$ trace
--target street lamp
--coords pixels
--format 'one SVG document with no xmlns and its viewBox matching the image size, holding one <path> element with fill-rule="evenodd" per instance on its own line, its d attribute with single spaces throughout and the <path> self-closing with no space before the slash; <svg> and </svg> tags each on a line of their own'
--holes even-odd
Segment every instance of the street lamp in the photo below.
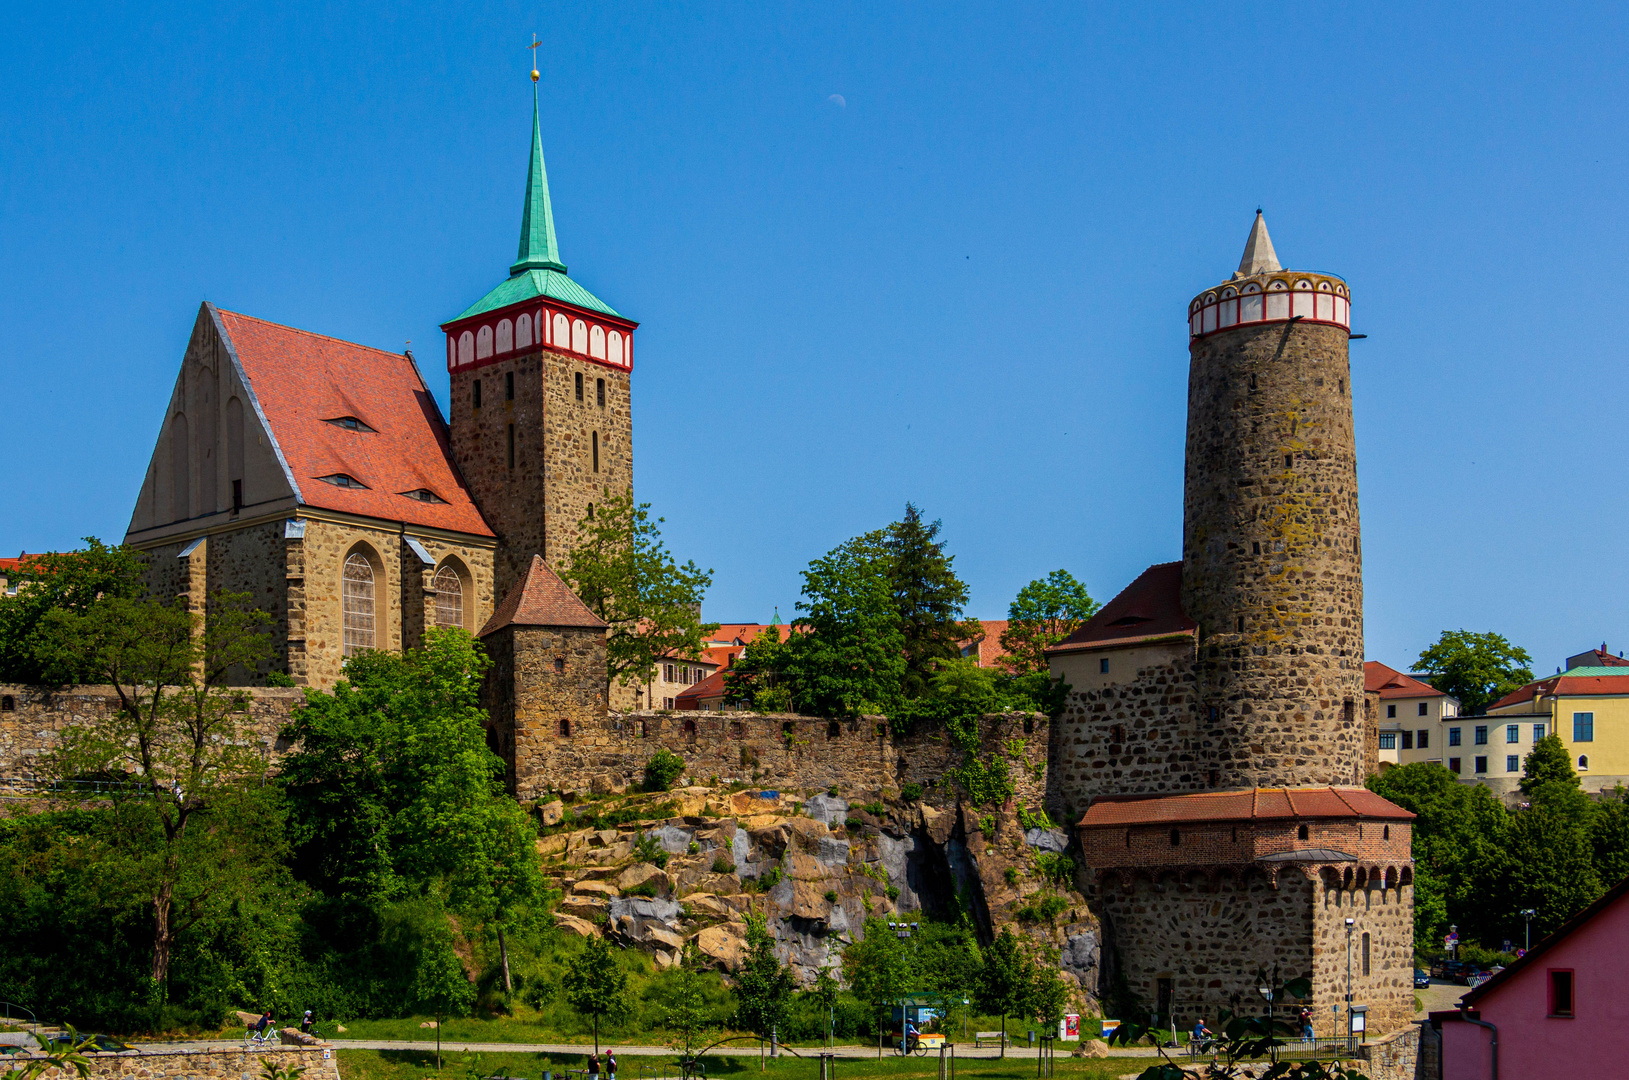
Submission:
<svg viewBox="0 0 1629 1080">
<path fill-rule="evenodd" d="M 1530 925 L 1531 921 L 1536 915 L 1536 910 L 1531 908 L 1523 909 L 1520 913 L 1524 919 L 1524 953 L 1530 950 Z"/>
<path fill-rule="evenodd" d="M 1345 997 L 1348 1015 L 1348 1053 L 1355 1052 L 1355 1047 L 1352 1029 L 1352 959 L 1352 936 L 1355 924 L 1355 919 L 1348 916 L 1345 920 L 1347 942 L 1346 957 L 1347 976 L 1346 981 L 1347 986 Z"/>
</svg>

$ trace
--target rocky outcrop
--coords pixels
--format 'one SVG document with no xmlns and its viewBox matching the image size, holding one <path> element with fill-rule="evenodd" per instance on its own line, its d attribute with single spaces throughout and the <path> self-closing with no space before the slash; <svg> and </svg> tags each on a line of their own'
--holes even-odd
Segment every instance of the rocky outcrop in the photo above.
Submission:
<svg viewBox="0 0 1629 1080">
<path fill-rule="evenodd" d="M 570 933 L 604 933 L 624 945 L 644 949 L 663 967 L 677 963 L 688 945 L 706 965 L 736 971 L 746 954 L 746 919 L 760 915 L 775 939 L 777 952 L 801 984 L 810 985 L 819 971 L 837 964 L 843 947 L 863 938 L 867 917 L 906 918 L 915 913 L 951 914 L 962 897 L 985 935 L 1008 926 L 1054 951 L 1067 980 L 1094 996 L 1100 978 L 1099 926 L 1071 882 L 1049 879 L 1042 871 L 1040 855 L 1063 853 L 1069 834 L 1054 828 L 1021 828 L 1015 809 L 992 810 L 897 801 L 859 806 L 824 791 L 805 798 L 782 791 L 736 792 L 700 786 L 670 793 L 622 797 L 563 809 L 562 822 L 538 843 L 563 895 L 556 918 Z M 571 829 L 571 823 L 597 817 L 620 825 Z"/>
</svg>

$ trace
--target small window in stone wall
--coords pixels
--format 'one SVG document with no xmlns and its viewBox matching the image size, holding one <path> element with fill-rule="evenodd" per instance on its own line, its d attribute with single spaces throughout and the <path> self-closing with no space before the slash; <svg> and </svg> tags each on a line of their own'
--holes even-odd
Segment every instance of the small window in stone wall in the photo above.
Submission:
<svg viewBox="0 0 1629 1080">
<path fill-rule="evenodd" d="M 571 722 L 569 718 L 561 718 L 559 721 L 559 733 L 561 737 L 570 737 L 571 733 Z"/>
<path fill-rule="evenodd" d="M 1298 839 L 1305 841 L 1309 839 L 1309 827 L 1305 824 L 1301 824 L 1298 829 Z"/>
<path fill-rule="evenodd" d="M 1105 674 L 1110 672 L 1109 661 L 1106 657 L 1099 660 L 1099 672 Z"/>
<path fill-rule="evenodd" d="M 1125 846 L 1130 849 L 1131 846 L 1131 832 L 1128 828 L 1125 835 Z"/>
<path fill-rule="evenodd" d="M 693 739 L 697 736 L 697 726 L 695 721 L 687 719 L 683 725 L 683 732 L 686 738 Z"/>
<path fill-rule="evenodd" d="M 1383 828 L 1383 840 L 1389 840 L 1389 825 L 1385 825 Z"/>
<path fill-rule="evenodd" d="M 14 695 L 5 695 L 0 697 L 0 711 L 7 712 L 14 712 L 16 707 Z"/>
<path fill-rule="evenodd" d="M 1362 975 L 1369 976 L 1371 972 L 1371 939 L 1369 933 L 1363 933 L 1361 940 L 1361 961 Z"/>
<path fill-rule="evenodd" d="M 834 720 L 829 722 L 827 732 L 827 739 L 835 739 L 839 737 L 841 733 L 841 728 L 840 723 Z"/>
<path fill-rule="evenodd" d="M 553 665 L 555 673 L 564 673 L 566 666 L 566 662 L 564 657 L 556 656 L 553 661 Z"/>
<path fill-rule="evenodd" d="M 603 378 L 598 378 L 596 381 L 596 394 L 598 406 L 602 408 L 605 406 L 605 382 Z"/>
<path fill-rule="evenodd" d="M 744 738 L 744 725 L 741 721 L 736 721 L 731 723 L 731 734 L 733 738 L 738 739 Z"/>
<path fill-rule="evenodd" d="M 506 400 L 514 400 L 515 395 L 514 390 L 514 372 L 509 372 L 505 374 L 505 394 Z"/>
<path fill-rule="evenodd" d="M 1172 847 L 1180 846 L 1181 840 L 1181 835 L 1179 830 L 1174 828 L 1170 830 L 1170 843 Z"/>
<path fill-rule="evenodd" d="M 482 403 L 482 381 L 479 379 L 474 379 L 472 385 L 472 406 L 477 409 L 481 407 Z"/>
<path fill-rule="evenodd" d="M 1125 729 L 1123 725 L 1119 724 L 1114 724 L 1110 730 L 1110 742 L 1118 744 L 1125 742 Z"/>
<path fill-rule="evenodd" d="M 584 400 L 584 376 L 581 372 L 575 374 L 575 399 L 580 402 Z"/>
<path fill-rule="evenodd" d="M 648 737 L 648 728 L 646 720 L 640 720 L 636 722 L 636 733 L 637 737 L 642 738 Z"/>
</svg>

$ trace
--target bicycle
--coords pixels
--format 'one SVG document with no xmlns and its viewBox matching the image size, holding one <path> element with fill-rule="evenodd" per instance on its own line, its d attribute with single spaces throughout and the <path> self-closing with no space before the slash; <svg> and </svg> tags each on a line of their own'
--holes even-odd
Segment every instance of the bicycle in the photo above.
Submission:
<svg viewBox="0 0 1629 1080">
<path fill-rule="evenodd" d="M 258 1046 L 264 1046 L 279 1042 L 279 1034 L 274 1025 L 269 1025 L 261 1031 L 252 1027 L 247 1029 L 243 1041 L 244 1048 L 248 1049 Z"/>
</svg>

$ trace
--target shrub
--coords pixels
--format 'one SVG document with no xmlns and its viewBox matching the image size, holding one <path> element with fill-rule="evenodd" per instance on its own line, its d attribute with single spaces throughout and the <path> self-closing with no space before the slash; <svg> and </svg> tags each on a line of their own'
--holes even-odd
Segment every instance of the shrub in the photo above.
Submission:
<svg viewBox="0 0 1629 1080">
<path fill-rule="evenodd" d="M 978 818 L 979 831 L 988 836 L 994 833 L 995 829 L 995 819 L 994 815 L 984 815 Z"/>
<path fill-rule="evenodd" d="M 1046 829 L 1056 828 L 1055 824 L 1043 809 L 1033 811 L 1021 807 L 1018 812 L 1020 824 L 1026 830 L 1035 828 Z"/>
<path fill-rule="evenodd" d="M 886 808 L 881 801 L 875 801 L 861 806 L 860 809 L 874 816 L 880 817 L 886 813 Z"/>
<path fill-rule="evenodd" d="M 1037 894 L 1030 903 L 1016 912 L 1017 919 L 1024 922 L 1051 922 L 1069 906 L 1066 898 L 1053 894 Z"/>
<path fill-rule="evenodd" d="M 845 821 L 845 826 L 850 830 L 859 830 L 863 828 L 863 822 L 856 818 L 850 818 Z"/>
<path fill-rule="evenodd" d="M 735 872 L 736 866 L 732 859 L 728 855 L 721 854 L 714 859 L 711 869 L 714 874 L 730 874 Z"/>
<path fill-rule="evenodd" d="M 839 789 L 835 784 L 828 787 L 826 794 L 830 797 L 838 797 L 839 793 Z"/>
<path fill-rule="evenodd" d="M 698 854 L 700 850 L 698 842 L 692 840 L 688 845 L 688 854 L 693 855 Z"/>
<path fill-rule="evenodd" d="M 901 797 L 904 801 L 911 802 L 917 801 L 921 799 L 923 794 L 923 789 L 921 784 L 914 782 L 908 782 L 901 787 Z"/>
<path fill-rule="evenodd" d="M 1018 877 L 1018 870 L 1014 867 L 1008 867 L 1004 872 L 1005 881 L 1010 885 L 1016 884 Z"/>
<path fill-rule="evenodd" d="M 827 890 L 824 894 L 824 898 L 829 903 L 836 903 L 839 894 L 834 890 Z"/>
<path fill-rule="evenodd" d="M 647 761 L 645 768 L 645 788 L 649 791 L 668 791 L 685 769 L 685 760 L 678 755 L 664 748 L 660 750 Z"/>
<path fill-rule="evenodd" d="M 1068 887 L 1072 886 L 1076 865 L 1075 860 L 1068 855 L 1050 852 L 1042 852 L 1037 855 L 1037 865 L 1043 877 L 1061 887 Z"/>
<path fill-rule="evenodd" d="M 293 678 L 285 672 L 274 671 L 266 673 L 265 682 L 266 686 L 271 687 L 291 688 L 297 685 Z"/>
<path fill-rule="evenodd" d="M 885 888 L 885 892 L 890 901 L 897 901 L 900 895 L 900 891 L 897 886 L 889 885 Z"/>
<path fill-rule="evenodd" d="M 654 835 L 650 833 L 645 833 L 640 836 L 633 849 L 633 854 L 639 861 L 652 863 L 659 868 L 666 868 L 669 856 L 659 845 Z"/>
<path fill-rule="evenodd" d="M 621 892 L 623 896 L 657 897 L 659 890 L 654 877 Z"/>
</svg>

